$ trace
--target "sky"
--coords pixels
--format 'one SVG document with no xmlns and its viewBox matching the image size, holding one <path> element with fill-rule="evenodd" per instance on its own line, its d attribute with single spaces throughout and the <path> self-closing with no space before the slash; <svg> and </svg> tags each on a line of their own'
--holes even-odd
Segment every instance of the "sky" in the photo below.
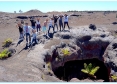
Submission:
<svg viewBox="0 0 117 84">
<path fill-rule="evenodd" d="M 5 12 L 15 12 L 13 11 L 19 12 L 19 10 L 22 10 L 24 12 L 34 9 L 35 9 L 39 10 L 43 12 L 58 11 L 63 11 L 76 10 L 80 11 L 89 10 L 105 10 L 103 11 L 108 10 L 117 10 L 117 1 L 0 1 L 0 11 Z"/>
</svg>

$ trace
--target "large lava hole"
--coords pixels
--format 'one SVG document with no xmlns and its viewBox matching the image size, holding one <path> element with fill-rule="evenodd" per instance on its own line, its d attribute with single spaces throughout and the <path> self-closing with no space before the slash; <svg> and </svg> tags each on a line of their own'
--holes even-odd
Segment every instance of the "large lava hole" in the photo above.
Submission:
<svg viewBox="0 0 117 84">
<path fill-rule="evenodd" d="M 81 69 L 85 68 L 84 67 L 84 63 L 88 63 L 87 64 L 91 63 L 95 65 L 95 66 L 99 66 L 100 68 L 99 69 L 95 74 L 97 80 L 100 79 L 104 80 L 104 82 L 109 82 L 108 70 L 104 63 L 101 61 L 97 59 L 89 59 L 85 60 L 81 60 L 69 61 L 65 63 L 63 67 L 62 66 L 53 71 L 56 76 L 60 79 L 65 81 L 69 81 L 73 78 L 79 78 L 77 79 L 82 80 L 88 78 L 88 75 L 83 73 L 82 71 L 81 73 Z"/>
</svg>

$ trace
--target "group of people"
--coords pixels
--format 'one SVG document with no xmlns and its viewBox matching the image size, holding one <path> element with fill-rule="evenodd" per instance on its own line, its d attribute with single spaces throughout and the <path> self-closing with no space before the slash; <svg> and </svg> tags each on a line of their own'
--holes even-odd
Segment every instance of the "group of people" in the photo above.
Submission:
<svg viewBox="0 0 117 84">
<path fill-rule="evenodd" d="M 36 21 L 34 17 L 30 19 L 31 25 L 30 27 L 29 24 L 29 23 L 22 21 L 17 23 L 17 28 L 19 28 L 19 31 L 20 35 L 19 39 L 22 40 L 24 39 L 24 36 L 26 36 L 26 43 L 27 41 L 26 46 L 33 45 L 31 44 L 35 43 L 37 44 L 38 42 L 37 37 L 37 33 L 41 31 L 45 34 L 43 35 L 47 35 L 47 32 L 49 34 L 51 28 L 53 28 L 53 34 L 55 31 L 55 27 L 57 27 L 57 32 L 58 30 L 58 23 L 57 22 L 59 18 L 59 27 L 60 27 L 59 31 L 64 31 L 65 29 L 66 24 L 68 27 L 68 29 L 70 29 L 68 21 L 69 16 L 66 14 L 65 15 L 61 15 L 57 16 L 59 15 L 54 16 L 53 14 L 53 17 L 49 17 L 49 19 L 46 19 L 43 24 L 40 24 L 40 18 L 36 18 L 38 19 Z M 64 24 L 63 22 L 64 19 Z"/>
<path fill-rule="evenodd" d="M 27 46 L 32 46 L 34 42 L 35 43 L 37 44 L 38 42 L 37 37 L 37 33 L 35 29 L 32 28 L 34 27 L 29 26 L 29 25 L 26 21 L 25 25 L 24 22 L 18 22 L 17 24 L 17 28 L 19 28 L 20 37 L 18 38 L 20 39 L 17 45 L 19 44 L 19 42 L 24 40 L 24 36 L 26 36 L 26 43 L 27 41 L 26 46 L 29 47 Z"/>
</svg>

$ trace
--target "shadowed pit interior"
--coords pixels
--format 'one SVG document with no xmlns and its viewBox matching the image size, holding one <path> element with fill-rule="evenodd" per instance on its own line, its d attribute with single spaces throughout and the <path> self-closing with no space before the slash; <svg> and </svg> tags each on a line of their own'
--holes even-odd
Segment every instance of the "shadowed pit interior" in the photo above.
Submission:
<svg viewBox="0 0 117 84">
<path fill-rule="evenodd" d="M 97 59 L 89 59 L 85 60 L 81 60 L 69 61 L 65 63 L 63 67 L 60 67 L 55 70 L 54 73 L 58 78 L 65 81 L 69 81 L 73 78 L 79 78 L 77 79 L 82 80 L 88 78 L 88 75 L 83 73 L 82 71 L 81 73 L 81 69 L 85 68 L 84 67 L 84 63 L 88 63 L 87 64 L 91 63 L 96 66 L 97 66 L 101 67 L 99 69 L 95 74 L 95 75 L 97 78 L 95 79 L 102 79 L 105 81 L 103 82 L 108 82 L 109 81 L 108 70 L 104 63 L 101 61 Z"/>
</svg>

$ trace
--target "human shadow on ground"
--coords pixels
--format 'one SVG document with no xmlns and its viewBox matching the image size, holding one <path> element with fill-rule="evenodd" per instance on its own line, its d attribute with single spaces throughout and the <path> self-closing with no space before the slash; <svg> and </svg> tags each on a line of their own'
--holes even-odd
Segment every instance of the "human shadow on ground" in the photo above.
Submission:
<svg viewBox="0 0 117 84">
<path fill-rule="evenodd" d="M 21 44 L 22 41 L 23 43 L 24 39 L 20 39 L 17 44 L 16 47 L 20 44 Z"/>
<path fill-rule="evenodd" d="M 20 54 L 23 50 L 27 50 L 28 48 L 27 44 L 23 49 L 18 52 L 17 54 Z"/>
<path fill-rule="evenodd" d="M 18 54 L 22 52 L 24 50 L 28 50 L 29 48 L 29 51 L 28 52 L 33 49 L 36 44 L 37 44 L 39 43 L 35 43 L 31 44 L 28 45 L 26 43 L 26 46 L 21 50 L 20 50 Z"/>
</svg>

